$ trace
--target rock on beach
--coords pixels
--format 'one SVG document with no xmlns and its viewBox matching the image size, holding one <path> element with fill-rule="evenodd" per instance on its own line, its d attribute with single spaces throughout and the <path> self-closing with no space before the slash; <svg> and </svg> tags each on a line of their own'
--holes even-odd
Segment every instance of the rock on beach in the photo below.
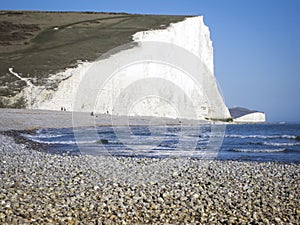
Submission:
<svg viewBox="0 0 300 225">
<path fill-rule="evenodd" d="M 101 166 L 98 157 L 57 155 L 35 150 L 21 143 L 16 143 L 13 138 L 5 135 L 0 135 L 0 224 L 7 224 L 172 224 L 300 224 L 300 165 L 290 164 L 226 161 L 213 161 L 189 160 L 180 167 L 170 168 L 177 159 L 173 159 L 165 164 L 158 164 L 162 170 L 160 179 L 154 180 L 145 180 L 139 183 L 127 182 L 123 179 L 117 179 L 126 174 L 113 172 L 114 164 L 105 172 Z M 158 159 L 122 158 L 118 160 L 131 169 L 132 174 L 139 173 L 137 165 L 149 165 L 157 163 Z"/>
</svg>

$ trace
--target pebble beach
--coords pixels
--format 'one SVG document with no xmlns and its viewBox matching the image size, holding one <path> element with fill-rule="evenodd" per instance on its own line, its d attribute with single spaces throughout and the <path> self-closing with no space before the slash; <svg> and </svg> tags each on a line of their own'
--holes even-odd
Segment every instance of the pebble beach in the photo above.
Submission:
<svg viewBox="0 0 300 225">
<path fill-rule="evenodd" d="M 26 143 L 10 134 L 1 132 L 0 137 L 0 224 L 300 224 L 300 166 L 296 164 L 287 164 L 272 162 L 249 162 L 206 160 L 170 159 L 165 162 L 158 162 L 164 159 L 138 158 L 125 158 L 106 160 L 90 156 L 74 156 L 51 154 L 43 151 L 42 146 Z M 142 182 L 133 182 L 134 179 L 141 179 L 156 173 L 158 179 L 146 179 Z M 148 165 L 159 165 L 154 167 L 159 172 L 142 169 Z M 124 177 L 128 176 L 133 180 L 119 179 L 123 172 Z M 126 165 L 126 170 L 119 169 L 119 164 Z M 3 119 L 1 131 L 5 130 Z M 181 165 L 180 168 L 173 165 Z"/>
</svg>

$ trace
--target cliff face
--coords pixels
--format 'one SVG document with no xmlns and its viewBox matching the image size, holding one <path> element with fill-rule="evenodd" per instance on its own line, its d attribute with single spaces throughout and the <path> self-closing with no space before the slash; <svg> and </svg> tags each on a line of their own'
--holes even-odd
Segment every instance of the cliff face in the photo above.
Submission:
<svg viewBox="0 0 300 225">
<path fill-rule="evenodd" d="M 160 29 L 162 24 L 167 25 L 184 20 L 187 17 L 181 16 L 132 14 L 120 13 L 82 12 L 56 12 L 34 11 L 10 11 L 0 10 L 0 107 L 22 108 L 34 101 L 35 95 L 30 99 L 14 98 L 17 94 L 27 86 L 29 81 L 33 86 L 43 86 L 44 89 L 52 90 L 56 90 L 60 80 L 66 79 L 63 73 L 57 74 L 63 71 L 67 68 L 76 67 L 78 60 L 93 62 L 101 55 L 109 50 L 128 43 L 132 41 L 132 35 L 140 31 L 155 29 Z M 22 79 L 9 72 L 9 67 L 13 67 L 13 72 L 16 72 Z"/>
<path fill-rule="evenodd" d="M 199 71 L 195 74 L 196 78 L 200 78 L 201 88 L 200 93 L 194 91 L 190 96 L 193 100 L 194 108 L 199 118 L 225 119 L 230 118 L 230 114 L 221 96 L 217 86 L 214 75 L 214 68 L 213 49 L 209 28 L 204 23 L 202 16 L 187 18 L 184 21 L 171 24 L 167 29 L 161 30 L 139 32 L 132 36 L 135 41 L 154 41 L 170 43 L 179 46 L 196 55 L 204 66 L 209 71 Z M 199 88 L 193 81 L 189 83 L 186 75 L 180 74 L 182 75 L 177 74 L 178 81 L 177 83 L 186 92 L 198 89 L 199 92 Z M 182 103 L 185 110 L 189 110 L 188 102 L 184 101 Z M 188 64 L 188 59 L 183 58 L 184 62 Z M 177 101 L 181 102 L 180 95 Z M 187 115 L 188 118 L 194 118 L 190 115 Z M 176 78 L 171 80 L 176 83 Z M 171 73 L 175 74 L 176 72 L 172 71 Z"/>
<path fill-rule="evenodd" d="M 233 122 L 242 123 L 262 123 L 266 122 L 266 116 L 264 112 L 262 112 L 254 110 L 250 110 L 246 108 L 238 107 L 234 107 L 236 108 L 230 108 L 229 111 L 233 120 Z"/>
<path fill-rule="evenodd" d="M 171 24 L 170 26 L 165 29 L 138 32 L 135 34 L 133 36 L 134 41 L 152 41 L 165 42 L 177 45 L 189 51 L 199 57 L 204 64 L 208 67 L 212 74 L 214 70 L 213 59 L 213 51 L 212 42 L 210 38 L 210 32 L 208 27 L 204 24 L 202 15 L 197 17 L 187 18 L 184 21 Z"/>
<path fill-rule="evenodd" d="M 208 27 L 203 23 L 203 16 L 187 18 L 182 22 L 173 23 L 167 27 L 162 24 L 161 29 L 137 32 L 133 36 L 133 40 L 137 44 L 101 60 L 93 62 L 82 62 L 75 68 L 70 68 L 49 78 L 53 80 L 61 80 L 56 90 L 47 90 L 42 86 L 27 86 L 16 98 L 23 98 L 28 99 L 26 108 L 58 110 L 63 106 L 68 110 L 115 114 L 115 115 L 141 115 L 180 118 L 202 119 L 206 118 L 225 119 L 231 117 L 219 92 L 213 73 L 214 69 L 213 62 L 213 50 Z M 177 57 L 180 53 L 183 61 L 188 60 L 185 64 L 189 64 L 196 58 L 201 64 L 192 75 L 188 67 L 183 69 L 178 65 L 171 65 L 166 58 L 171 55 L 176 63 L 184 65 Z M 177 50 L 171 46 L 179 46 Z"/>
</svg>

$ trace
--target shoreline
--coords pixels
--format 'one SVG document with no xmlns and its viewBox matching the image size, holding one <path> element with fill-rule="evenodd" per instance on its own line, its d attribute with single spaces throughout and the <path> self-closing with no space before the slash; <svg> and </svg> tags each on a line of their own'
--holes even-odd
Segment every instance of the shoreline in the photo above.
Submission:
<svg viewBox="0 0 300 225">
<path fill-rule="evenodd" d="M 197 126 L 211 123 L 207 121 L 198 121 L 185 119 L 183 120 L 166 118 L 152 117 L 145 117 L 139 116 L 135 117 L 115 116 L 104 114 L 98 114 L 93 116 L 89 113 L 74 113 L 75 117 L 79 118 L 79 123 L 73 123 L 73 112 L 69 111 L 36 110 L 30 109 L 14 109 L 0 108 L 0 134 L 12 137 L 17 144 L 25 144 L 28 148 L 47 153 L 65 155 L 80 155 L 80 152 L 56 152 L 51 149 L 51 144 L 37 142 L 23 136 L 22 134 L 31 134 L 40 129 L 84 128 L 99 126 L 106 126 L 110 127 L 115 126 L 128 126 L 128 124 L 135 126 L 146 126 L 150 124 L 152 126 L 158 125 L 159 126 L 165 125 L 170 126 Z M 283 164 L 300 164 L 293 161 L 281 161 L 271 160 L 271 162 L 275 162 Z M 229 159 L 233 161 L 252 162 L 256 160 L 250 160 Z M 216 125 L 226 126 L 229 123 L 221 123 Z M 227 161 L 228 159 L 214 159 L 221 161 Z M 256 161 L 259 162 L 269 162 L 268 161 Z M 153 157 L 157 159 L 161 157 Z"/>
<path fill-rule="evenodd" d="M 10 130 L 6 131 L 0 131 L 0 135 L 7 136 L 5 137 L 12 138 L 16 145 L 22 145 L 26 146 L 26 148 L 41 152 L 47 153 L 51 153 L 48 149 L 48 145 L 46 144 L 41 143 L 33 141 L 21 135 L 27 133 L 29 134 L 33 131 L 23 130 L 25 131 L 17 130 Z"/>
<path fill-rule="evenodd" d="M 78 154 L 67 152 L 54 152 L 54 151 L 50 149 L 50 144 L 36 142 L 29 139 L 23 136 L 22 134 L 31 134 L 34 130 L 29 131 L 27 130 L 21 131 L 23 130 L 10 130 L 8 131 L 0 131 L 0 135 L 2 135 L 13 139 L 14 142 L 18 145 L 22 145 L 26 146 L 26 148 L 36 151 L 42 152 L 48 154 L 66 156 L 82 156 L 80 150 Z M 300 163 L 281 161 L 261 161 L 249 160 L 229 159 L 231 160 L 225 159 L 219 159 L 215 158 L 217 159 L 211 159 L 211 160 L 220 162 L 227 162 L 225 161 L 235 162 L 256 163 L 260 164 L 261 163 L 271 163 L 280 164 L 293 165 L 300 166 Z M 163 160 L 166 158 L 162 157 L 142 157 L 140 158 L 150 159 L 154 159 Z M 192 158 L 186 157 L 188 158 L 186 159 L 198 161 L 206 160 L 208 159 L 194 158 L 196 157 Z M 107 157 L 126 158 L 132 158 L 132 156 L 109 156 Z"/>
</svg>

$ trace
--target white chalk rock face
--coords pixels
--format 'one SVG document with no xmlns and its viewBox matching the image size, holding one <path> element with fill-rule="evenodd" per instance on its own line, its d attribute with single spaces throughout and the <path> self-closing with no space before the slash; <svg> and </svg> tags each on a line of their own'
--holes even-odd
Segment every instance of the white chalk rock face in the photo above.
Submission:
<svg viewBox="0 0 300 225">
<path fill-rule="evenodd" d="M 172 24 L 165 29 L 139 32 L 133 35 L 133 40 L 137 45 L 114 54 L 107 58 L 90 63 L 82 63 L 78 67 L 67 69 L 68 78 L 60 82 L 57 90 L 53 91 L 46 90 L 41 87 L 34 87 L 35 98 L 29 102 L 28 108 L 59 110 L 62 106 L 69 110 L 102 113 L 107 113 L 115 115 L 135 115 L 193 119 L 202 119 L 206 118 L 221 119 L 230 118 L 230 114 L 221 96 L 213 73 L 214 69 L 213 62 L 213 50 L 208 27 L 203 23 L 203 16 L 187 18 L 183 21 Z M 25 96 L 33 93 L 33 87 L 28 87 L 21 93 Z"/>
<path fill-rule="evenodd" d="M 266 122 L 266 116 L 264 112 L 262 112 L 241 107 L 235 107 L 229 109 L 231 116 L 234 122 L 241 123 L 262 123 Z"/>
<path fill-rule="evenodd" d="M 165 42 L 180 46 L 180 47 L 184 48 L 199 57 L 202 62 L 206 65 L 213 75 L 214 70 L 213 57 L 213 51 L 212 42 L 210 38 L 210 32 L 208 27 L 204 23 L 202 15 L 196 17 L 186 18 L 184 21 L 172 24 L 167 28 L 163 30 L 158 30 L 144 31 L 136 33 L 133 37 L 134 41 L 152 41 Z"/>
<path fill-rule="evenodd" d="M 266 121 L 266 117 L 265 113 L 261 112 L 255 112 L 253 113 L 252 113 L 236 118 L 233 119 L 234 122 L 241 123 L 265 123 Z"/>
</svg>

